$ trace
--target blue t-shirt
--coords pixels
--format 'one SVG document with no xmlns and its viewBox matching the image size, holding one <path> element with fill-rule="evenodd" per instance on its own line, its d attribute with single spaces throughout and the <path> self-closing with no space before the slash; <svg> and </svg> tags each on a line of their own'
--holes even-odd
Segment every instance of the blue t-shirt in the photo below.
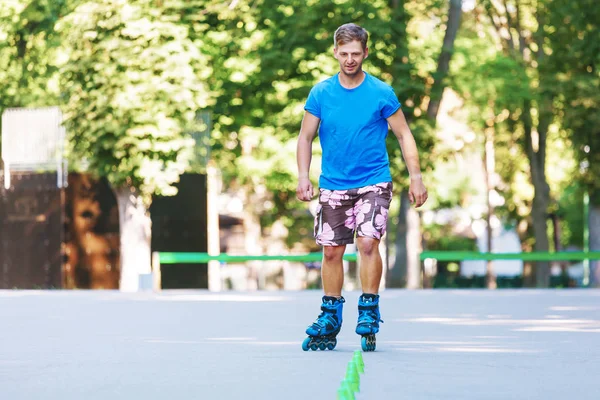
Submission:
<svg viewBox="0 0 600 400">
<path fill-rule="evenodd" d="M 385 140 L 388 133 L 388 124 L 386 119 L 395 113 L 401 106 L 391 86 L 370 75 L 365 72 L 365 79 L 357 88 L 347 89 L 341 85 L 337 74 L 313 87 L 303 109 L 320 119 L 319 136 L 322 149 L 322 171 L 319 182 L 321 188 L 333 190 L 353 189 L 391 180 L 388 155 Z"/>
</svg>

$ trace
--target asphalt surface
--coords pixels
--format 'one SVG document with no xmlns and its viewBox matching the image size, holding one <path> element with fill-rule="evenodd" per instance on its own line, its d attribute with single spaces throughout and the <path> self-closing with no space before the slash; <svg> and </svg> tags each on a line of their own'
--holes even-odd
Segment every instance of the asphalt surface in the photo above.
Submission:
<svg viewBox="0 0 600 400">
<path fill-rule="evenodd" d="M 305 400 L 334 399 L 354 350 L 360 349 L 360 337 L 355 334 L 357 292 L 345 293 L 344 324 L 336 351 L 301 351 L 305 328 L 319 313 L 320 293 L 316 291 L 290 292 L 234 292 L 178 291 L 133 293 L 70 291 L 0 291 L 0 400 L 25 399 L 218 399 Z M 386 290 L 381 299 L 382 326 L 375 353 L 364 353 L 365 370 L 356 399 L 600 399 L 600 290 L 401 291 Z"/>
</svg>

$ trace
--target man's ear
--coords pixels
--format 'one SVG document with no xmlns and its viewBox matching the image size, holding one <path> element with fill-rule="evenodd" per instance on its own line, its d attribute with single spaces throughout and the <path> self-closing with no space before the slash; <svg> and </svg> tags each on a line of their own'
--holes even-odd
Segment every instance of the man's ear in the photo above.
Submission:
<svg viewBox="0 0 600 400">
<path fill-rule="evenodd" d="M 364 58 L 365 60 L 368 56 L 369 52 L 369 48 L 367 46 L 365 49 L 365 54 Z"/>
</svg>

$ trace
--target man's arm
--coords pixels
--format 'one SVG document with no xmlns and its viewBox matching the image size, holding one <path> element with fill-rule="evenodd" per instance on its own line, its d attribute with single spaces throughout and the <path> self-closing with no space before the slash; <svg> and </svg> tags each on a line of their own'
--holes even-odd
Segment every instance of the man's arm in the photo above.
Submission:
<svg viewBox="0 0 600 400">
<path fill-rule="evenodd" d="M 399 142 L 406 165 L 410 175 L 409 199 L 417 207 L 423 205 L 427 199 L 427 191 L 423 183 L 421 175 L 418 151 L 415 141 L 402 111 L 399 109 L 393 114 L 387 120 L 392 130 Z"/>
<path fill-rule="evenodd" d="M 308 112 L 305 112 L 302 122 L 297 145 L 298 184 L 297 189 L 297 198 L 303 201 L 310 201 L 314 195 L 314 190 L 309 178 L 309 173 L 312 156 L 312 144 L 317 132 L 320 121 L 320 119 Z"/>
</svg>

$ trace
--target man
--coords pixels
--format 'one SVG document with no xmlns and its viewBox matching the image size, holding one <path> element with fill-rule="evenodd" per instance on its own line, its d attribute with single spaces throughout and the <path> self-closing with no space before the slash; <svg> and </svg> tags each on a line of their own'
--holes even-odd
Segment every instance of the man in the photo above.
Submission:
<svg viewBox="0 0 600 400">
<path fill-rule="evenodd" d="M 337 29 L 334 36 L 334 56 L 339 62 L 340 70 L 338 74 L 314 86 L 308 97 L 297 146 L 297 158 L 299 177 L 296 196 L 303 201 L 310 201 L 315 194 L 309 176 L 312 154 L 312 144 L 318 129 L 322 151 L 322 171 L 319 182 L 319 204 L 315 221 L 316 243 L 323 246 L 322 279 L 324 292 L 320 317 L 305 331 L 309 336 L 303 343 L 303 349 L 334 349 L 337 343 L 336 336 L 341 329 L 343 303 L 342 290 L 344 275 L 342 260 L 346 245 L 355 241 L 360 255 L 360 275 L 363 293 L 358 301 L 359 315 L 356 333 L 362 336 L 363 351 L 375 350 L 375 335 L 379 330 L 380 315 L 378 294 L 382 273 L 382 262 L 378 248 L 382 236 L 385 232 L 389 207 L 392 196 L 392 183 L 385 140 L 388 133 L 388 124 L 398 140 L 410 175 L 409 199 L 418 208 L 427 200 L 427 193 L 421 178 L 418 152 L 414 139 L 401 110 L 399 102 L 390 86 L 363 71 L 362 64 L 368 53 L 367 43 L 368 33 L 356 24 L 345 24 Z"/>
</svg>

